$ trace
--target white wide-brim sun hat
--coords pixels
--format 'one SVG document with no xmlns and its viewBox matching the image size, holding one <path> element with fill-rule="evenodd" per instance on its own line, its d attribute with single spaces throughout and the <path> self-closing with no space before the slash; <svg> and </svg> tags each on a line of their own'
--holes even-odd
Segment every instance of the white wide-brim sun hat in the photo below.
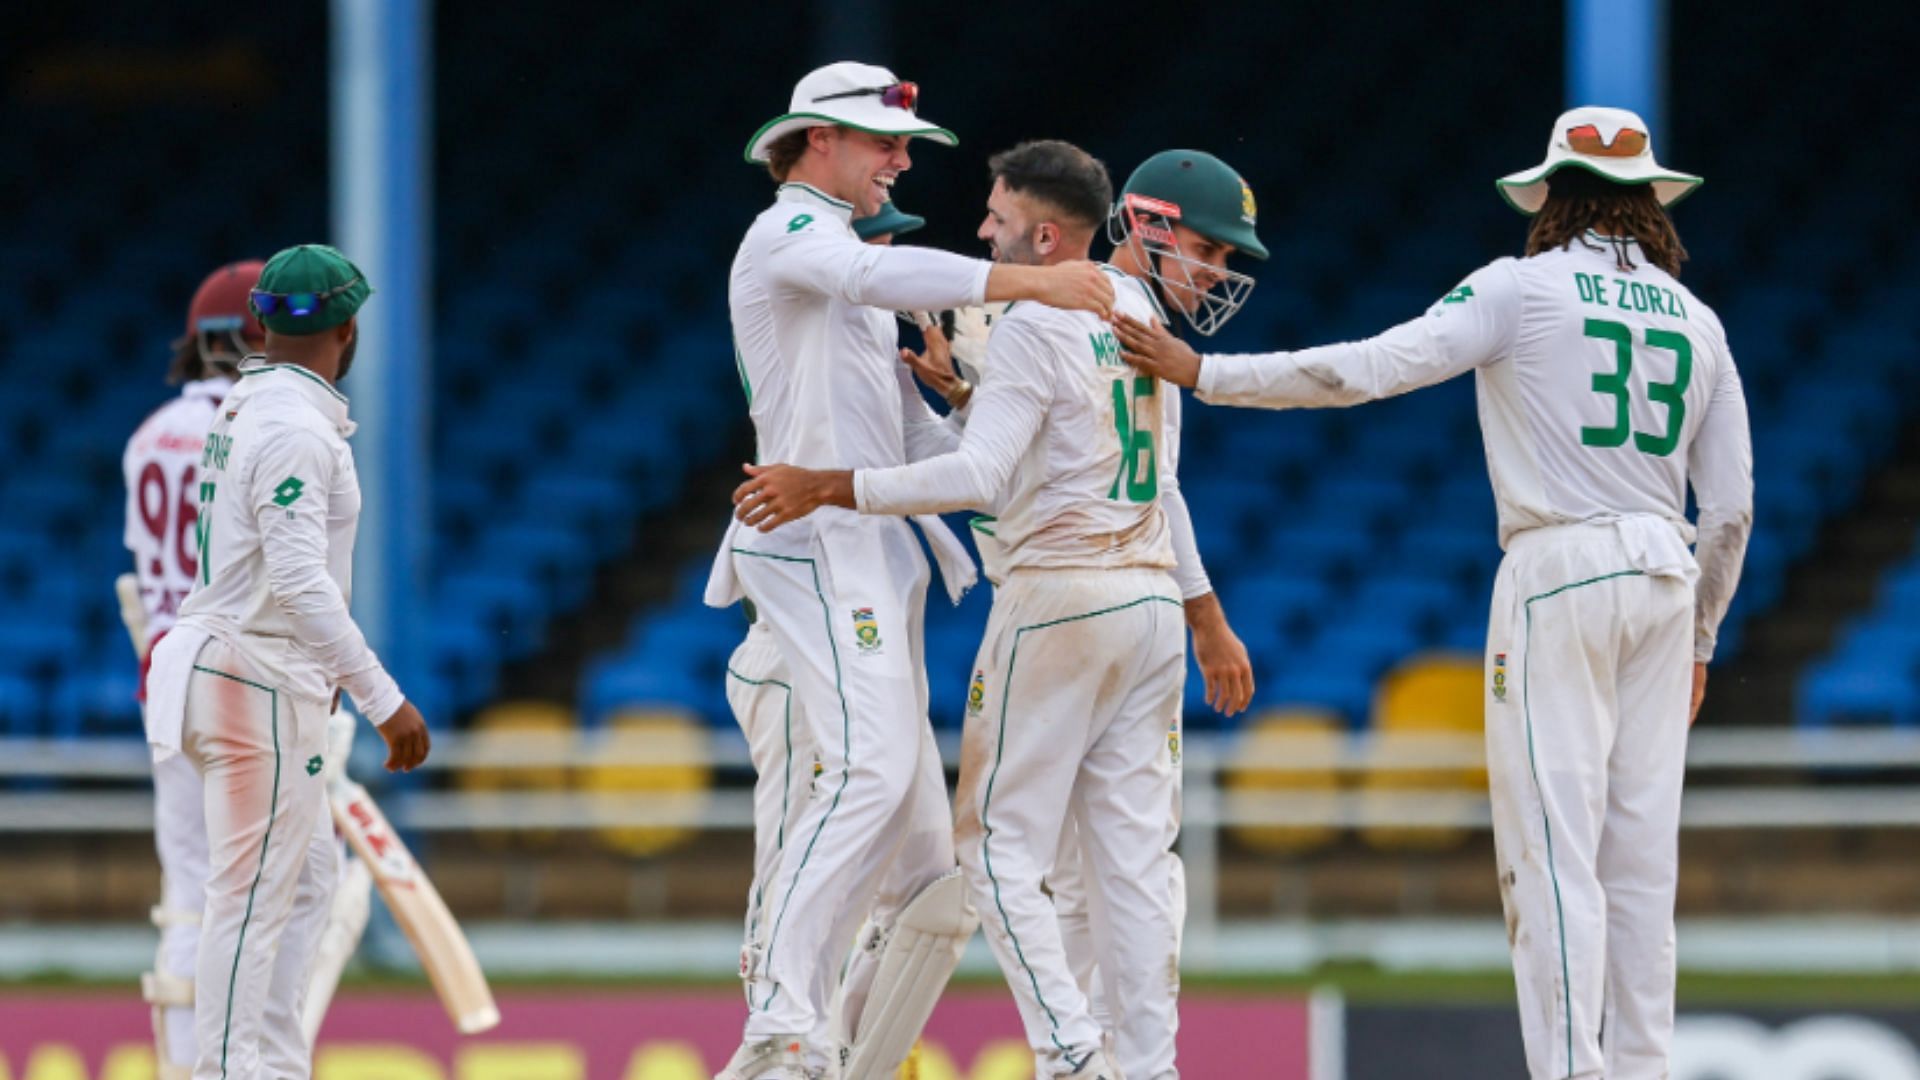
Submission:
<svg viewBox="0 0 1920 1080">
<path fill-rule="evenodd" d="M 1564 167 L 1582 168 L 1611 181 L 1628 185 L 1650 184 L 1662 206 L 1668 206 L 1687 196 L 1704 181 L 1700 177 L 1666 169 L 1655 160 L 1647 124 L 1634 112 L 1624 109 L 1590 106 L 1568 110 L 1556 120 L 1545 161 L 1539 166 L 1497 180 L 1497 190 L 1513 208 L 1528 216 L 1539 213 L 1549 194 L 1548 178 Z"/>
<path fill-rule="evenodd" d="M 919 118 L 911 107 L 885 104 L 886 90 L 905 84 L 886 68 L 852 62 L 839 62 L 817 69 L 801 79 L 794 89 L 788 112 L 764 124 L 750 139 L 745 156 L 751 163 L 766 163 L 771 143 L 791 131 L 815 126 L 838 125 L 878 134 L 926 137 L 952 147 L 958 143 L 952 132 Z"/>
</svg>

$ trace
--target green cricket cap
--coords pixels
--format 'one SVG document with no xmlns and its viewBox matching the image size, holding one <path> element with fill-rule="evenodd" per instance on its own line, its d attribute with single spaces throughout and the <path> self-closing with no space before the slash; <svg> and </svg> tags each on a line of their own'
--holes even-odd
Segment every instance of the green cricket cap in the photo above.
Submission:
<svg viewBox="0 0 1920 1080">
<path fill-rule="evenodd" d="M 904 213 L 891 201 L 887 201 L 874 215 L 854 220 L 853 225 L 856 235 L 864 242 L 877 236 L 890 234 L 896 236 L 922 228 L 926 223 L 924 217 Z"/>
<path fill-rule="evenodd" d="M 250 306 L 270 332 L 288 335 L 311 335 L 338 327 L 353 317 L 373 292 L 363 272 L 340 251 L 324 244 L 302 244 L 280 251 L 266 263 L 255 291 L 272 295 L 271 310 L 263 310 L 259 299 L 250 300 Z"/>
<path fill-rule="evenodd" d="M 1179 206 L 1179 221 L 1210 239 L 1228 244 L 1256 259 L 1266 260 L 1269 253 L 1256 234 L 1257 206 L 1251 187 L 1227 164 L 1211 154 L 1194 150 L 1168 150 L 1154 155 L 1138 167 L 1126 181 L 1121 194 L 1138 194 Z"/>
</svg>

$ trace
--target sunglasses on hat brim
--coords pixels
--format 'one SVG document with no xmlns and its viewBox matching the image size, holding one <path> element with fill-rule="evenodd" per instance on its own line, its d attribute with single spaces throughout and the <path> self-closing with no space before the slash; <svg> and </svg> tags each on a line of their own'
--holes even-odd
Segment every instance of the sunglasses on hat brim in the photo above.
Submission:
<svg viewBox="0 0 1920 1080">
<path fill-rule="evenodd" d="M 861 88 L 819 96 L 814 99 L 814 103 L 864 96 L 878 96 L 886 107 L 903 109 L 909 112 L 916 112 L 919 95 L 918 84 L 908 81 L 902 81 L 883 87 Z"/>
<path fill-rule="evenodd" d="M 280 293 L 259 289 L 250 290 L 250 302 L 256 314 L 263 318 L 278 314 L 298 318 L 311 316 L 323 311 L 329 302 L 347 292 L 360 283 L 361 278 L 357 276 L 342 284 L 321 292 L 308 291 Z"/>
<path fill-rule="evenodd" d="M 1648 145 L 1648 136 L 1646 132 L 1631 128 L 1621 128 L 1615 135 L 1611 143 L 1605 141 L 1596 125 L 1586 124 L 1568 129 L 1565 133 L 1569 148 L 1575 152 L 1586 156 L 1608 158 L 1627 158 L 1639 156 L 1646 152 Z"/>
</svg>

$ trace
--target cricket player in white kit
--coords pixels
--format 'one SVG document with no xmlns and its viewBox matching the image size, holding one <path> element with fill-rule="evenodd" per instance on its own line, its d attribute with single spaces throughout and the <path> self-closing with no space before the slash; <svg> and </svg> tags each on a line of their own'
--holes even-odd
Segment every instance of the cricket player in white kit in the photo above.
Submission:
<svg viewBox="0 0 1920 1080">
<path fill-rule="evenodd" d="M 1094 315 L 1016 303 L 998 323 L 989 342 L 987 371 L 956 451 L 912 465 L 828 471 L 774 466 L 757 468 L 736 493 L 743 522 L 775 530 L 821 506 L 859 509 L 863 514 L 909 514 L 998 506 L 994 531 L 1005 565 L 969 697 L 954 840 L 988 938 L 1015 994 L 1036 1059 L 1036 1076 L 1118 1079 L 1101 1030 L 1065 956 L 1056 911 L 1042 888 L 1070 818 L 1077 825 L 1093 894 L 1096 949 L 1114 1015 L 1127 1025 L 1162 1023 L 1170 1066 L 1179 933 L 1172 884 L 1175 771 L 1167 734 L 1177 726 L 1185 673 L 1184 636 L 1171 530 L 1162 508 L 1156 451 L 1162 429 L 1157 383 L 1124 367 L 1109 326 Z M 1112 201 L 1105 166 L 1067 143 L 1027 143 L 992 159 L 995 184 L 983 230 L 1001 260 L 1042 264 L 1082 260 Z M 1117 283 L 1116 306 L 1146 320 L 1156 309 L 1140 284 L 1109 268 Z"/>
<path fill-rule="evenodd" d="M 1143 285 L 1163 324 L 1174 310 L 1195 333 L 1212 335 L 1241 308 L 1255 281 L 1226 265 L 1237 252 L 1264 261 L 1267 253 L 1257 234 L 1256 206 L 1251 187 L 1226 162 L 1198 150 L 1168 150 L 1154 155 L 1131 173 L 1108 221 L 1114 267 Z M 1171 528 L 1176 560 L 1174 572 L 1209 704 L 1228 717 L 1246 709 L 1254 691 L 1253 671 L 1244 645 L 1233 631 L 1207 575 L 1177 475 L 1183 410 L 1177 389 L 1166 388 L 1162 397 L 1163 437 L 1158 456 L 1162 504 Z M 1076 832 L 1070 823 L 1046 886 L 1060 920 L 1066 955 L 1098 1021 L 1115 1037 L 1116 1062 L 1130 1076 L 1153 1077 L 1172 1067 L 1173 1041 L 1143 1042 L 1136 1034 L 1166 1030 L 1157 1023 L 1114 1023 L 1095 960 L 1089 907 Z M 989 331 L 1002 310 L 966 309 L 923 329 L 928 348 L 921 354 L 903 350 L 903 359 L 920 379 L 954 406 L 950 417 L 963 425 L 972 384 L 983 380 Z M 997 543 L 989 534 L 992 518 L 976 518 L 976 538 L 995 584 L 1005 580 Z M 1184 923 L 1184 874 L 1177 854 L 1174 858 L 1177 923 Z M 1181 804 L 1177 792 L 1169 811 L 1178 827 Z M 1178 748 L 1182 734 L 1178 727 L 1168 733 L 1170 747 Z"/>
<path fill-rule="evenodd" d="M 180 394 L 147 417 L 129 440 L 122 464 L 128 493 L 125 539 L 136 569 L 116 584 L 142 675 L 140 698 L 144 703 L 146 664 L 154 645 L 171 629 L 198 573 L 199 471 L 206 435 L 245 355 L 264 347 L 265 329 L 249 308 L 249 294 L 258 281 L 263 263 L 255 260 L 227 264 L 205 279 L 190 302 L 186 334 L 176 342 L 168 382 L 182 385 Z M 151 914 L 161 933 L 154 971 L 142 975 L 141 991 L 153 1011 L 157 1080 L 187 1080 L 197 1054 L 193 1011 L 194 979 L 208 859 L 202 780 L 186 757 L 178 754 L 155 766 L 155 844 L 162 870 L 162 898 Z M 367 915 L 372 884 L 364 866 L 349 858 L 329 909 L 320 952 L 309 977 L 305 1026 L 310 1044 L 344 965 L 357 946 Z M 350 750 L 355 718 L 344 708 L 331 720 L 325 773 L 331 782 L 338 777 Z"/>
<path fill-rule="evenodd" d="M 359 499 L 348 435 L 347 401 L 333 385 L 352 364 L 356 312 L 372 290 L 358 269 L 331 247 L 304 245 L 281 252 L 266 264 L 250 304 L 267 328 L 266 356 L 248 358 L 208 432 L 200 463 L 196 582 L 173 629 L 153 652 L 146 723 L 157 764 L 183 754 L 202 777 L 209 864 L 195 980 L 196 1079 L 309 1077 L 312 1056 L 300 1021 L 308 972 L 332 891 L 337 857 L 326 809 L 323 772 L 328 717 L 344 689 L 389 742 L 388 768 L 410 769 L 424 759 L 429 745 L 425 725 L 371 652 L 347 610 Z"/>
<path fill-rule="evenodd" d="M 721 1075 L 729 1080 L 823 1076 L 829 1066 L 818 1036 L 845 948 L 896 856 L 912 861 L 899 875 L 916 897 L 954 871 L 944 779 L 928 722 L 920 620 L 929 570 L 907 523 L 835 513 L 769 533 L 729 528 L 706 599 L 717 607 L 750 597 L 775 638 L 822 760 L 817 795 L 805 807 L 769 890 L 767 946 L 757 968 L 768 993 L 751 1006 L 742 1046 Z M 728 291 L 737 356 L 762 459 L 836 468 L 895 465 L 944 449 L 953 435 L 925 406 L 898 365 L 890 325 L 892 311 L 941 309 L 996 300 L 1031 299 L 1108 314 L 1114 293 L 1105 275 L 1092 266 L 1008 267 L 926 249 L 861 244 L 849 221 L 878 211 L 900 173 L 912 166 L 907 143 L 915 135 L 953 144 L 952 134 L 917 117 L 918 87 L 877 66 L 838 62 L 810 73 L 795 87 L 790 112 L 766 124 L 749 142 L 747 158 L 767 165 L 780 185 L 774 204 L 754 221 L 736 254 Z M 971 925 L 956 921 L 951 933 L 962 942 Z"/>
<path fill-rule="evenodd" d="M 765 919 L 767 889 L 778 870 L 787 835 L 797 823 L 799 811 L 816 792 L 812 767 L 816 760 L 808 725 L 795 715 L 799 706 L 792 691 L 792 680 L 770 630 L 749 601 L 742 601 L 750 628 L 725 667 L 728 704 L 746 739 L 756 775 L 754 792 L 755 840 L 754 874 L 749 889 L 740 973 L 749 1003 L 766 996 L 753 959 L 765 951 L 768 926 Z M 866 243 L 889 243 L 895 235 L 923 227 L 924 219 L 901 212 L 889 201 L 875 215 L 855 220 L 855 233 Z"/>
<path fill-rule="evenodd" d="M 1751 448 L 1742 387 L 1719 318 L 1676 280 L 1685 255 L 1664 208 L 1700 182 L 1657 165 L 1644 121 L 1627 110 L 1582 107 L 1556 121 L 1545 164 L 1499 181 L 1508 202 L 1535 218 L 1524 259 L 1500 259 L 1471 275 L 1424 315 L 1366 341 L 1288 353 L 1201 358 L 1156 328 L 1123 321 L 1117 331 L 1139 364 L 1215 403 L 1276 407 L 1345 406 L 1398 394 L 1473 370 L 1505 557 L 1494 590 L 1487 649 L 1486 728 L 1496 844 L 1531 1076 L 1648 1080 L 1667 1076 L 1674 1013 L 1674 909 L 1678 822 L 1687 729 L 1701 702 L 1718 626 L 1735 591 L 1752 522 Z M 1684 516 L 1689 482 L 1699 509 L 1697 528 Z"/>
</svg>

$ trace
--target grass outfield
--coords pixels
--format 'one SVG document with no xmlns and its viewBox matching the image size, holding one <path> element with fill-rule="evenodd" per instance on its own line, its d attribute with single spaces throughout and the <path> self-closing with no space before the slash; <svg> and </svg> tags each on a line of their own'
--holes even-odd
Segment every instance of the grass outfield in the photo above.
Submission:
<svg viewBox="0 0 1920 1080">
<path fill-rule="evenodd" d="M 1301 996 L 1317 988 L 1337 989 L 1349 1002 L 1385 1004 L 1503 1004 L 1515 1000 L 1510 972 L 1389 972 L 1358 966 L 1324 968 L 1313 973 L 1268 976 L 1188 977 L 1183 982 L 1184 993 L 1260 996 L 1275 995 Z M 1686 1008 L 1744 1005 L 1895 1007 L 1920 1005 L 1920 973 L 1889 975 L 1849 974 L 1682 974 L 1679 990 L 1680 1005 Z M 526 991 L 545 994 L 641 989 L 735 991 L 739 983 L 731 979 L 629 979 L 562 977 L 509 977 L 492 979 L 496 992 Z M 130 992 L 127 981 L 44 977 L 0 984 L 0 993 L 60 990 L 112 993 Z M 353 973 L 343 980 L 342 994 L 356 991 L 427 990 L 424 978 Z M 954 985 L 969 990 L 993 990 L 1001 985 L 996 978 L 963 978 Z"/>
</svg>

